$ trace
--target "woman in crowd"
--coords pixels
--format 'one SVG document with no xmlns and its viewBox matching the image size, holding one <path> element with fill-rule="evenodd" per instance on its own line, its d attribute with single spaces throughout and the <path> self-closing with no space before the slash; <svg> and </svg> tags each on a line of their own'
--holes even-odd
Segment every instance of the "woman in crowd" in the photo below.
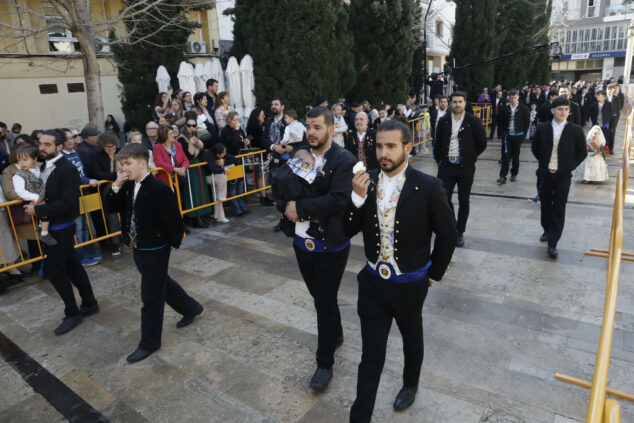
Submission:
<svg viewBox="0 0 634 423">
<path fill-rule="evenodd" d="M 208 148 L 215 143 L 219 142 L 219 136 L 220 132 L 215 124 L 214 118 L 210 114 L 207 109 L 208 100 L 205 92 L 201 92 L 194 94 L 194 101 L 196 105 L 200 110 L 205 117 L 204 123 L 208 131 L 209 135 L 205 138 L 201 137 Z"/>
<path fill-rule="evenodd" d="M 348 127 L 344 117 L 342 114 L 342 105 L 337 103 L 332 106 L 331 110 L 334 116 L 334 121 L 335 125 L 333 137 L 333 142 L 342 147 L 344 147 L 344 134 L 346 134 L 348 130 Z"/>
<path fill-rule="evenodd" d="M 169 103 L 172 93 L 171 89 L 166 92 L 160 92 L 157 97 L 155 101 L 155 109 L 154 107 L 156 118 L 157 120 L 169 112 Z"/>
<path fill-rule="evenodd" d="M 250 140 L 251 147 L 261 150 L 267 150 L 267 146 L 264 128 L 265 115 L 263 110 L 258 107 L 253 110 L 249 117 L 246 130 L 247 136 Z M 266 160 L 268 156 L 268 152 L 254 157 L 254 162 L 256 166 L 256 171 L 257 175 L 256 182 L 256 187 L 259 189 L 264 187 L 267 179 L 267 173 L 268 163 L 261 163 Z M 274 204 L 272 200 L 266 196 L 266 191 L 264 190 L 258 192 L 261 205 L 270 206 Z"/>
<path fill-rule="evenodd" d="M 129 134 L 129 142 L 132 143 L 137 143 L 141 144 L 142 142 L 143 136 L 141 132 L 137 131 L 134 131 Z M 152 169 L 157 167 L 154 162 L 153 157 L 153 152 L 154 151 L 150 150 L 148 151 L 149 155 L 148 168 Z"/>
<path fill-rule="evenodd" d="M 93 158 L 91 169 L 87 171 L 88 176 L 99 181 L 106 180 L 114 182 L 117 177 L 118 163 L 115 157 L 119 140 L 117 136 L 111 132 L 104 132 L 99 135 L 97 140 L 98 144 L 98 150 Z M 108 233 L 112 233 L 120 230 L 120 226 L 117 213 L 106 213 Z M 114 257 L 120 255 L 120 235 L 112 238 L 109 246 L 111 250 L 111 253 Z M 102 194 L 105 192 L 105 188 L 101 190 Z"/>
<path fill-rule="evenodd" d="M 114 133 L 118 136 L 120 133 L 120 128 L 113 115 L 109 114 L 108 114 L 105 121 L 105 131 L 110 131 Z"/>
<path fill-rule="evenodd" d="M 206 182 L 206 176 L 204 166 L 191 166 L 203 162 L 204 144 L 197 136 L 197 121 L 189 118 L 186 122 L 185 127 L 181 135 L 177 138 L 190 164 L 188 172 L 188 193 L 183 193 L 183 208 L 188 209 L 204 205 L 210 203 L 211 197 Z M 210 226 L 202 220 L 202 216 L 209 215 L 212 211 L 210 207 L 194 211 L 184 215 L 185 219 L 193 226 L 197 228 L 205 228 Z"/>
<path fill-rule="evenodd" d="M 18 245 L 12 231 L 6 229 L 10 227 L 10 222 L 8 214 L 8 207 L 2 207 L 0 210 L 0 225 L 3 229 L 0 232 L 0 249 L 2 252 L 4 262 L 8 265 L 17 261 L 19 257 Z M 22 273 L 16 268 L 7 271 L 8 275 L 9 283 L 16 283 L 22 281 Z M 0 204 L 8 201 L 5 197 L 1 188 L 0 191 Z M 6 293 L 6 289 L 2 280 L 0 282 L 0 294 Z"/>
<path fill-rule="evenodd" d="M 227 175 L 228 171 L 227 166 L 231 166 L 236 164 L 236 159 L 226 152 L 226 147 L 222 144 L 215 144 L 212 148 L 207 166 L 210 174 L 206 178 L 208 184 L 212 187 L 213 197 L 213 201 L 225 201 L 227 192 Z M 225 216 L 223 204 L 219 203 L 214 206 L 214 217 L 218 223 L 229 223 Z"/>
<path fill-rule="evenodd" d="M 166 115 L 167 120 L 170 125 L 175 125 L 180 129 L 185 123 L 186 119 L 184 113 L 183 107 L 180 100 L 176 99 L 172 99 L 170 103 L 170 108 L 171 116 L 167 117 Z"/>
<path fill-rule="evenodd" d="M 221 143 L 226 147 L 226 151 L 232 156 L 240 155 L 240 150 L 250 145 L 249 141 L 240 127 L 241 125 L 238 113 L 234 111 L 230 111 L 226 117 L 227 124 L 221 133 Z M 236 199 L 231 200 L 231 208 L 233 216 L 241 216 L 250 212 L 246 207 L 244 196 Z M 241 177 L 240 179 L 232 180 L 228 182 L 228 196 L 231 197 L 244 193 L 244 181 Z"/>
<path fill-rule="evenodd" d="M 192 95 L 189 91 L 183 93 L 183 107 L 185 111 L 190 111 L 192 106 L 194 105 Z"/>
<path fill-rule="evenodd" d="M 168 185 L 170 185 L 169 180 L 175 172 L 179 177 L 181 182 L 186 175 L 189 167 L 189 162 L 180 143 L 175 141 L 178 136 L 178 132 L 168 125 L 162 125 L 158 131 L 158 139 L 153 148 L 153 154 L 155 163 L 157 167 L 163 168 L 165 172 L 161 171 L 157 173 L 156 177 Z"/>
<path fill-rule="evenodd" d="M 227 124 L 227 115 L 233 110 L 230 105 L 230 97 L 228 92 L 224 91 L 218 94 L 216 102 L 214 106 L 215 120 L 218 127 L 221 132 L 226 126 Z"/>
</svg>

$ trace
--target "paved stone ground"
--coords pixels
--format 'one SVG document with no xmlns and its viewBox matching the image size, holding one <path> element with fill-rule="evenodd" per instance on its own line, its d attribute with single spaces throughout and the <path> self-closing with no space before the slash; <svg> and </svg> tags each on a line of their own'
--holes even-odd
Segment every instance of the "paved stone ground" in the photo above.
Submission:
<svg viewBox="0 0 634 423">
<path fill-rule="evenodd" d="M 328 391 L 317 396 L 306 387 L 314 369 L 316 321 L 312 303 L 300 277 L 289 240 L 271 231 L 276 219 L 271 209 L 253 205 L 251 216 L 190 234 L 171 258 L 171 275 L 207 308 L 205 314 L 189 327 L 176 331 L 177 314 L 167 308 L 162 349 L 146 361 L 128 366 L 124 359 L 138 343 L 140 321 L 139 277 L 128 252 L 88 270 L 102 310 L 68 335 L 57 337 L 52 334 L 62 315 L 62 305 L 48 282 L 32 278 L 0 299 L 0 330 L 112 422 L 132 423 L 141 422 L 346 422 L 354 394 L 361 342 L 356 306 L 356 273 L 364 265 L 361 238 L 355 238 L 339 297 L 344 321 L 345 343 L 336 353 L 335 376 Z M 426 350 L 421 386 L 415 405 L 404 413 L 394 413 L 391 404 L 401 385 L 402 343 L 394 324 L 373 421 L 455 423 L 497 422 L 564 423 L 584 421 L 589 391 L 554 380 L 555 371 L 591 380 L 602 317 L 607 260 L 582 255 L 585 249 L 608 246 L 614 178 L 602 185 L 573 184 L 558 262 L 548 260 L 545 246 L 540 243 L 539 206 L 525 201 L 535 193 L 534 173 L 536 165 L 528 148 L 523 148 L 519 181 L 497 187 L 499 143 L 493 143 L 478 164 L 465 249 L 457 249 L 445 278 L 431 289 L 423 310 Z M 623 263 L 609 382 L 609 386 L 634 393 L 634 263 Z M 34 392 L 12 368 L 0 360 L 0 421 L 21 423 L 66 421 L 44 398 Z M 426 153 L 414 161 L 416 167 L 434 175 L 437 167 Z M 634 210 L 631 190 L 626 213 L 626 234 L 634 234 Z M 622 401 L 622 422 L 634 421 L 634 404 Z M 634 236 L 625 235 L 625 250 L 634 251 Z M 610 162 L 614 174 L 617 162 Z"/>
</svg>

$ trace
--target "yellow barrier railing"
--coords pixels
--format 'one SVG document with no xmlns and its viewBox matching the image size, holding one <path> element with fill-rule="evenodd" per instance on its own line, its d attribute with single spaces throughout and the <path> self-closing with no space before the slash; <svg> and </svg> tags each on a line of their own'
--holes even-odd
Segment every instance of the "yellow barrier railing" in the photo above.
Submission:
<svg viewBox="0 0 634 423">
<path fill-rule="evenodd" d="M 622 260 L 629 260 L 624 254 L 632 255 L 622 251 L 623 237 L 623 216 L 627 191 L 629 171 L 629 163 L 632 139 L 631 134 L 632 124 L 634 120 L 634 111 L 627 117 L 624 145 L 622 168 L 618 170 L 614 201 L 609 250 L 599 250 L 593 249 L 585 254 L 608 258 L 608 264 L 603 319 L 593 378 L 592 382 L 585 381 L 561 374 L 555 374 L 556 379 L 591 389 L 586 418 L 586 423 L 620 423 L 620 407 L 616 400 L 606 398 L 606 394 L 629 400 L 634 402 L 634 395 L 607 387 L 612 341 L 613 336 L 621 266 Z"/>
<path fill-rule="evenodd" d="M 9 210 L 10 206 L 21 205 L 25 203 L 21 200 L 14 200 L 0 204 L 0 213 L 2 213 L 2 209 L 6 209 L 7 221 L 12 232 L 12 237 L 15 245 L 11 247 L 16 249 L 19 260 L 9 263 L 5 257 L 5 254 L 0 246 L 0 258 L 2 262 L 2 267 L 0 267 L 0 273 L 36 262 L 43 260 L 46 256 L 43 251 L 37 230 L 37 223 L 35 217 L 31 217 L 31 224 L 16 225 Z M 86 215 L 86 222 L 88 222 L 88 229 L 90 240 L 79 243 L 75 237 L 75 249 L 99 242 L 120 235 L 121 231 L 110 232 L 102 202 L 101 191 L 101 185 L 112 183 L 112 181 L 102 180 L 96 187 L 96 192 L 86 194 L 84 190 L 92 187 L 88 184 L 79 186 L 80 195 L 79 197 L 80 215 Z M 39 256 L 25 259 L 20 243 L 21 238 L 37 241 Z M 101 217 L 105 230 L 105 234 L 96 238 L 87 215 L 93 212 L 100 212 Z M 19 228 L 25 232 L 23 237 L 18 236 Z"/>
<path fill-rule="evenodd" d="M 492 107 L 490 103 L 472 103 L 473 111 L 474 115 L 481 119 L 483 125 L 486 130 L 491 123 L 492 121 Z"/>
<path fill-rule="evenodd" d="M 227 181 L 239 179 L 243 179 L 244 189 L 244 193 L 230 197 L 225 200 L 220 201 L 214 200 L 198 206 L 193 206 L 193 199 L 190 199 L 191 208 L 183 209 L 183 195 L 186 195 L 181 190 L 178 181 L 179 176 L 174 174 L 175 181 L 174 185 L 177 196 L 179 208 L 182 215 L 193 212 L 242 197 L 254 194 L 272 188 L 268 185 L 257 189 L 257 177 L 262 175 L 257 175 L 256 168 L 265 164 L 264 155 L 269 153 L 265 150 L 260 150 L 244 154 L 238 155 L 234 157 L 241 160 L 241 164 L 228 168 Z M 254 180 L 254 185 L 255 189 L 249 191 L 247 187 L 245 167 L 252 167 L 252 173 Z M 192 169 L 207 166 L 208 162 L 201 162 L 189 166 L 189 169 Z M 203 177 L 201 182 L 204 191 L 207 183 Z M 260 157 L 259 163 L 254 160 L 255 155 Z M 189 178 L 189 173 L 185 178 Z M 201 174 L 203 173 L 201 168 Z M 172 181 L 170 176 L 170 182 Z"/>
</svg>

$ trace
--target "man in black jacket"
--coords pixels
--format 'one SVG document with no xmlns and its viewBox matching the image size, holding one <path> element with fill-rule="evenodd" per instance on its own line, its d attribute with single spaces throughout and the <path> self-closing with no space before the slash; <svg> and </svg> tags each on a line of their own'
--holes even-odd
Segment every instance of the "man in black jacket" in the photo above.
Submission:
<svg viewBox="0 0 634 423">
<path fill-rule="evenodd" d="M 551 109 L 551 104 L 553 100 L 559 96 L 558 91 L 553 89 L 548 92 L 548 99 L 539 106 L 538 107 L 538 120 L 540 123 L 549 122 L 552 120 L 553 116 Z"/>
<path fill-rule="evenodd" d="M 375 130 L 368 128 L 369 119 L 365 112 L 358 112 L 355 117 L 355 129 L 352 130 L 345 134 L 344 142 L 347 150 L 351 152 L 354 157 L 363 162 L 367 169 L 378 169 L 378 163 L 376 157 Z"/>
<path fill-rule="evenodd" d="M 316 107 L 307 112 L 306 127 L 306 134 L 311 153 L 315 159 L 315 166 L 323 168 L 324 178 L 317 196 L 286 202 L 285 216 L 295 224 L 294 249 L 301 274 L 314 301 L 317 314 L 318 344 L 316 356 L 317 369 L 310 382 L 310 387 L 318 392 L 325 389 L 333 377 L 334 350 L 343 342 L 343 333 L 337 295 L 346 264 L 350 248 L 349 237 L 345 236 L 342 229 L 342 214 L 351 194 L 352 169 L 356 161 L 351 153 L 331 141 L 334 130 L 334 117 L 328 108 Z M 306 233 L 311 220 L 318 220 L 323 230 L 322 239 L 312 238 Z"/>
<path fill-rule="evenodd" d="M 404 356 L 403 385 L 394 402 L 395 410 L 404 410 L 414 402 L 418 387 L 424 352 L 422 318 L 422 309 L 431 280 L 441 280 L 451 259 L 455 246 L 455 220 L 440 180 L 416 170 L 408 165 L 407 158 L 412 148 L 410 131 L 404 123 L 394 120 L 383 123 L 377 135 L 377 155 L 382 171 L 358 172 L 353 179 L 353 190 L 343 217 L 343 229 L 348 238 L 362 230 L 367 263 L 358 276 L 358 313 L 361 321 L 362 357 L 358 372 L 357 396 L 350 413 L 350 423 L 370 423 L 386 355 L 388 337 L 394 318 L 402 335 Z M 432 234 L 436 234 L 432 251 L 431 246 Z"/>
<path fill-rule="evenodd" d="M 579 102 L 581 110 L 581 125 L 584 126 L 588 120 L 594 99 L 594 96 L 587 90 L 589 89 L 584 86 L 579 94 Z"/>
<path fill-rule="evenodd" d="M 585 137 L 581 126 L 566 122 L 569 112 L 569 100 L 564 97 L 559 97 L 551 103 L 554 117 L 553 121 L 540 124 L 537 129 L 532 145 L 532 152 L 538 161 L 537 180 L 538 194 L 541 205 L 541 224 L 544 231 L 540 238 L 540 242 L 548 242 L 548 253 L 551 258 L 557 258 L 558 252 L 556 248 L 564 227 L 565 215 L 565 208 L 571 182 L 572 171 L 587 157 L 587 149 Z"/>
<path fill-rule="evenodd" d="M 25 206 L 27 213 L 41 220 L 50 221 L 49 231 L 58 244 L 47 246 L 47 256 L 44 267 L 44 271 L 65 304 L 65 319 L 55 330 L 56 335 L 67 333 L 81 323 L 83 317 L 97 313 L 99 309 L 88 276 L 81 263 L 80 257 L 74 248 L 75 220 L 79 215 L 79 196 L 80 176 L 75 166 L 60 154 L 65 140 L 65 135 L 57 130 L 46 130 L 39 135 L 40 155 L 45 161 L 42 171 L 42 178 L 45 182 L 44 204 L 35 205 L 31 204 Z M 78 309 L 72 285 L 78 289 L 82 302 Z"/>
<path fill-rule="evenodd" d="M 567 86 L 563 86 L 559 88 L 559 96 L 564 96 L 569 100 L 570 104 L 570 112 L 567 121 L 571 123 L 578 124 L 576 125 L 582 126 L 581 109 L 579 104 L 574 100 L 569 87 Z"/>
<path fill-rule="evenodd" d="M 515 182 L 519 171 L 521 144 L 525 138 L 530 124 L 530 110 L 524 105 L 519 103 L 519 94 L 517 89 L 511 89 L 509 92 L 509 104 L 505 105 L 500 112 L 498 117 L 499 121 L 499 128 L 503 135 L 502 148 L 502 165 L 497 183 L 502 184 L 506 183 L 506 177 L 509 171 L 509 163 L 512 159 L 511 175 L 510 182 Z"/>
<path fill-rule="evenodd" d="M 438 107 L 432 107 L 430 111 L 430 124 L 431 136 L 435 141 L 436 135 L 436 127 L 439 119 L 446 115 L 450 111 L 448 110 L 449 106 L 448 97 L 443 95 L 438 98 Z"/>
<path fill-rule="evenodd" d="M 502 135 L 503 136 L 498 123 L 498 117 L 500 112 L 503 108 L 506 103 L 507 99 L 503 96 L 503 92 L 500 90 L 496 90 L 492 99 L 491 116 L 491 127 L 490 132 L 489 139 L 493 139 L 497 125 L 498 129 L 498 138 L 502 139 Z"/>
<path fill-rule="evenodd" d="M 125 244 L 133 248 L 134 261 L 141 274 L 141 297 L 143 304 L 141 312 L 141 339 L 137 349 L 126 358 L 129 363 L 141 361 L 160 348 L 165 302 L 184 317 L 175 325 L 179 328 L 189 325 L 204 310 L 203 306 L 187 294 L 183 288 L 168 275 L 168 266 L 171 247 L 178 248 L 183 238 L 184 226 L 175 195 L 170 188 L 152 175 L 148 167 L 149 153 L 141 144 L 128 144 L 122 148 L 116 158 L 122 162 L 122 167 L 117 173 L 117 179 L 108 190 L 105 197 L 107 210 L 120 213 L 122 238 Z"/>
<path fill-rule="evenodd" d="M 451 113 L 441 119 L 438 124 L 436 141 L 433 147 L 433 156 L 438 163 L 438 172 L 437 177 L 442 180 L 453 213 L 452 197 L 455 186 L 458 185 L 458 196 L 459 206 L 458 213 L 456 246 L 464 247 L 464 234 L 469 213 L 470 194 L 475 172 L 475 163 L 478 157 L 487 147 L 486 132 L 479 118 L 465 112 L 466 94 L 462 92 L 454 92 L 451 96 Z"/>
<path fill-rule="evenodd" d="M 601 90 L 595 94 L 596 101 L 591 105 L 590 118 L 592 125 L 599 125 L 606 140 L 607 143 L 610 138 L 610 123 L 612 119 L 613 111 L 612 113 L 613 103 L 607 100 L 605 91 Z M 609 143 L 607 147 L 611 148 Z"/>
</svg>

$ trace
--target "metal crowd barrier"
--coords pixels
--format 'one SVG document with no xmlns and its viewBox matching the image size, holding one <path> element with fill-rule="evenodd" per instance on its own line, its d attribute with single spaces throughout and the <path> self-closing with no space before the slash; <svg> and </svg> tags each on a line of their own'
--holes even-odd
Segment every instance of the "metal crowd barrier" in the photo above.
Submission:
<svg viewBox="0 0 634 423">
<path fill-rule="evenodd" d="M 424 117 L 419 117 L 408 121 L 408 125 L 410 132 L 412 136 L 412 140 L 411 140 L 413 147 L 418 147 L 416 146 L 422 145 L 426 148 L 426 143 L 432 140 L 429 133 L 424 127 Z"/>
<path fill-rule="evenodd" d="M 492 121 L 492 105 L 489 103 L 472 103 L 474 115 L 481 119 L 483 125 L 486 130 L 491 123 Z"/>
<path fill-rule="evenodd" d="M 609 250 L 594 249 L 584 254 L 608 258 L 608 262 L 603 320 L 592 382 L 586 381 L 558 373 L 554 374 L 556 379 L 591 389 L 590 398 L 586 418 L 586 423 L 620 423 L 620 405 L 615 399 L 606 398 L 606 394 L 634 402 L 634 395 L 607 387 L 612 341 L 613 336 L 621 266 L 622 260 L 634 261 L 625 256 L 633 257 L 633 254 L 622 252 L 623 236 L 623 215 L 627 191 L 629 170 L 629 161 L 632 142 L 631 131 L 634 118 L 634 111 L 627 117 L 624 145 L 622 168 L 618 170 L 614 202 L 612 223 Z"/>
<path fill-rule="evenodd" d="M 209 202 L 204 202 L 204 194 L 205 190 L 203 188 L 203 204 L 198 206 L 193 206 L 193 198 L 190 197 L 190 208 L 183 209 L 183 197 L 186 193 L 181 192 L 180 185 L 178 182 L 180 177 L 176 174 L 173 175 L 175 179 L 174 187 L 176 192 L 179 206 L 182 215 L 209 207 L 228 201 L 260 192 L 271 188 L 271 186 L 267 185 L 257 189 L 257 178 L 262 176 L 263 172 L 257 172 L 256 168 L 261 166 L 264 167 L 266 162 L 264 157 L 269 153 L 265 150 L 260 150 L 235 156 L 237 160 L 240 159 L 241 164 L 228 168 L 227 182 L 239 179 L 243 179 L 244 189 L 244 193 L 230 197 L 222 201 L 215 200 L 215 191 L 212 184 L 212 190 L 213 200 L 211 197 Z M 246 177 L 247 173 L 246 169 L 251 169 L 251 174 L 253 177 L 253 185 L 255 188 L 249 191 Z M 202 162 L 191 165 L 189 169 L 197 168 L 206 166 L 209 162 Z M 204 188 L 207 184 L 204 175 L 200 183 Z M 189 183 L 189 171 L 184 182 Z M 255 156 L 259 156 L 259 161 L 255 160 Z M 201 168 L 201 175 L 205 174 Z"/>
</svg>

